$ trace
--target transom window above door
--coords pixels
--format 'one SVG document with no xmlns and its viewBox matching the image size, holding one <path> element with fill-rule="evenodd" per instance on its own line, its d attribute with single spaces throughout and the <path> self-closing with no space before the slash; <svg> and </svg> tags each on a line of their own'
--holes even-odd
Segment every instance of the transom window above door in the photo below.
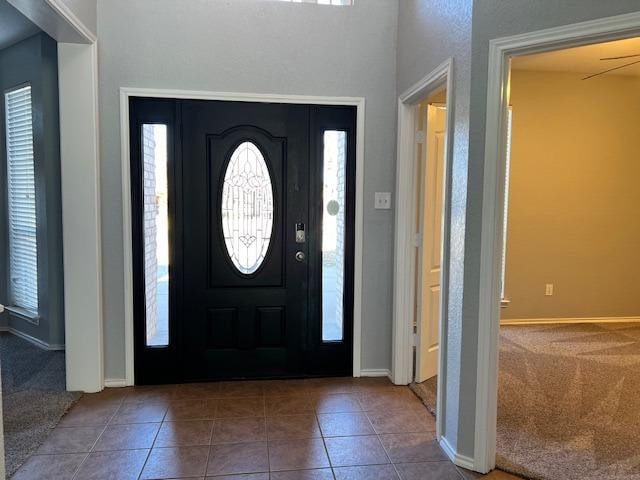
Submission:
<svg viewBox="0 0 640 480">
<path fill-rule="evenodd" d="M 322 5 L 345 6 L 350 6 L 354 4 L 354 0 L 277 0 L 279 1 L 291 3 L 305 3 Z"/>
</svg>

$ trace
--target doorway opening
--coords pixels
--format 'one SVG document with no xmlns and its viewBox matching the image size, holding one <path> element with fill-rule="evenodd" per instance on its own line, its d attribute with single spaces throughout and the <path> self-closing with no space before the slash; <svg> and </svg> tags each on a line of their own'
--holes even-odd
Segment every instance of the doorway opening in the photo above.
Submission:
<svg viewBox="0 0 640 480">
<path fill-rule="evenodd" d="M 228 379 L 352 375 L 355 247 L 356 109 L 350 106 L 325 106 L 131 97 L 130 106 L 135 352 L 136 384 Z"/>
<path fill-rule="evenodd" d="M 497 467 L 536 478 L 621 478 L 634 472 L 629 445 L 638 444 L 640 427 L 636 391 L 640 381 L 637 368 L 640 355 L 640 301 L 636 267 L 640 261 L 636 245 L 640 230 L 640 195 L 635 185 L 640 172 L 640 143 L 634 140 L 640 121 L 640 37 L 511 57 L 506 124 L 504 219 L 497 427 Z"/>
<path fill-rule="evenodd" d="M 428 97 L 416 107 L 417 120 L 416 165 L 419 188 L 416 226 L 418 247 L 416 253 L 416 289 L 414 331 L 416 338 L 414 373 L 412 388 L 420 397 L 433 415 L 437 413 L 437 388 L 439 365 L 439 341 L 441 318 L 442 247 L 444 208 L 444 184 L 445 148 L 447 132 L 447 90 L 443 88 Z"/>
<path fill-rule="evenodd" d="M 0 0 L 0 190 L 0 359 L 2 383 L 0 445 L 4 444 L 4 458 L 0 460 L 0 471 L 10 477 L 40 445 L 67 410 L 80 396 L 79 392 L 66 391 L 68 383 L 66 363 L 61 174 L 58 66 L 58 46 L 56 41 L 5 0 Z"/>
<path fill-rule="evenodd" d="M 452 59 L 448 59 L 400 96 L 398 106 L 398 153 L 396 179 L 397 198 L 395 252 L 393 381 L 397 384 L 410 385 L 434 416 L 443 402 L 443 387 L 446 376 L 446 366 L 442 360 L 446 355 L 446 344 L 440 340 L 447 337 L 447 321 L 446 317 L 447 289 L 439 286 L 448 284 L 449 266 L 450 168 L 452 153 L 447 127 L 451 123 L 453 99 L 452 90 Z M 441 442 L 443 415 L 436 415 L 436 438 Z"/>
</svg>

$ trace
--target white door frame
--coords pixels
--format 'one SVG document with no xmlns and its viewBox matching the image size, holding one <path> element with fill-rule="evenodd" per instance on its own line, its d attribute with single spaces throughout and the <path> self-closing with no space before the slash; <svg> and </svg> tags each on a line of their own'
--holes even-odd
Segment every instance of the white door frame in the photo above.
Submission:
<svg viewBox="0 0 640 480">
<path fill-rule="evenodd" d="M 65 330 L 66 386 L 69 391 L 99 392 L 104 386 L 102 270 L 100 179 L 100 168 L 98 126 L 98 94 L 97 47 L 95 43 L 89 44 L 58 43 L 60 118 L 61 184 L 63 231 Z"/>
<path fill-rule="evenodd" d="M 446 86 L 447 130 L 445 145 L 444 166 L 443 215 L 440 321 L 439 338 L 439 366 L 437 404 L 441 404 L 444 390 L 443 385 L 445 374 L 446 343 L 441 340 L 447 338 L 447 308 L 448 302 L 450 207 L 450 190 L 452 155 L 454 89 L 453 88 L 453 61 L 450 57 L 422 79 L 398 97 L 398 128 L 396 178 L 397 200 L 395 230 L 393 321 L 393 358 L 392 373 L 394 384 L 407 384 L 413 381 L 413 325 L 417 285 L 415 274 L 416 268 L 415 253 L 418 246 L 415 220 L 421 199 L 416 174 L 416 106 L 441 87 Z M 441 414 L 437 418 L 437 436 L 440 440 L 444 419 Z"/>
<path fill-rule="evenodd" d="M 355 254 L 354 267 L 353 342 L 353 377 L 361 376 L 362 290 L 364 209 L 364 151 L 365 97 L 312 96 L 201 91 L 193 91 L 174 89 L 165 89 L 120 87 L 121 168 L 122 178 L 124 273 L 125 326 L 125 362 L 126 368 L 124 380 L 106 380 L 106 386 L 134 385 L 133 284 L 133 262 L 132 247 L 130 155 L 129 128 L 129 97 L 144 97 L 209 100 L 244 102 L 355 106 L 357 110 L 356 157 Z"/>
<path fill-rule="evenodd" d="M 477 372 L 476 412 L 474 464 L 475 470 L 485 472 L 495 467 L 496 441 L 498 350 L 502 239 L 505 172 L 506 122 L 506 111 L 508 104 L 508 86 L 509 60 L 511 56 L 541 52 L 640 35 L 640 12 L 636 12 L 496 39 L 490 41 L 488 64 L 488 79 L 484 168 L 481 244 L 479 326 Z"/>
</svg>

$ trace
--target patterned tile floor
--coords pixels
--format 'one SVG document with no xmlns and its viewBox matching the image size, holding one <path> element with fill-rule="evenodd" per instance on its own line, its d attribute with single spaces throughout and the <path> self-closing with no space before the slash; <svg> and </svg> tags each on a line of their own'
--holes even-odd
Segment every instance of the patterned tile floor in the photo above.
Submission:
<svg viewBox="0 0 640 480">
<path fill-rule="evenodd" d="M 85 395 L 64 418 L 36 453 L 13 475 L 16 480 L 49 478 L 59 480 L 215 478 L 229 480 L 400 480 L 433 479 L 452 480 L 479 479 L 507 480 L 515 478 L 499 471 L 483 476 L 457 468 L 449 462 L 435 440 L 435 421 L 409 388 L 393 386 L 387 379 L 328 379 L 228 382 L 108 389 L 98 394 Z"/>
</svg>

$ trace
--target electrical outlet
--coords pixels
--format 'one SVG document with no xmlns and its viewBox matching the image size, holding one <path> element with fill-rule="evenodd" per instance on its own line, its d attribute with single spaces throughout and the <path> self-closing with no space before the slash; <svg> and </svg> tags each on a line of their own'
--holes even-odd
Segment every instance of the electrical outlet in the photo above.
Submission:
<svg viewBox="0 0 640 480">
<path fill-rule="evenodd" d="M 545 287 L 545 296 L 553 296 L 554 292 L 554 284 L 546 284 Z"/>
<path fill-rule="evenodd" d="M 375 192 L 374 203 L 374 209 L 391 209 L 391 192 Z"/>
</svg>

